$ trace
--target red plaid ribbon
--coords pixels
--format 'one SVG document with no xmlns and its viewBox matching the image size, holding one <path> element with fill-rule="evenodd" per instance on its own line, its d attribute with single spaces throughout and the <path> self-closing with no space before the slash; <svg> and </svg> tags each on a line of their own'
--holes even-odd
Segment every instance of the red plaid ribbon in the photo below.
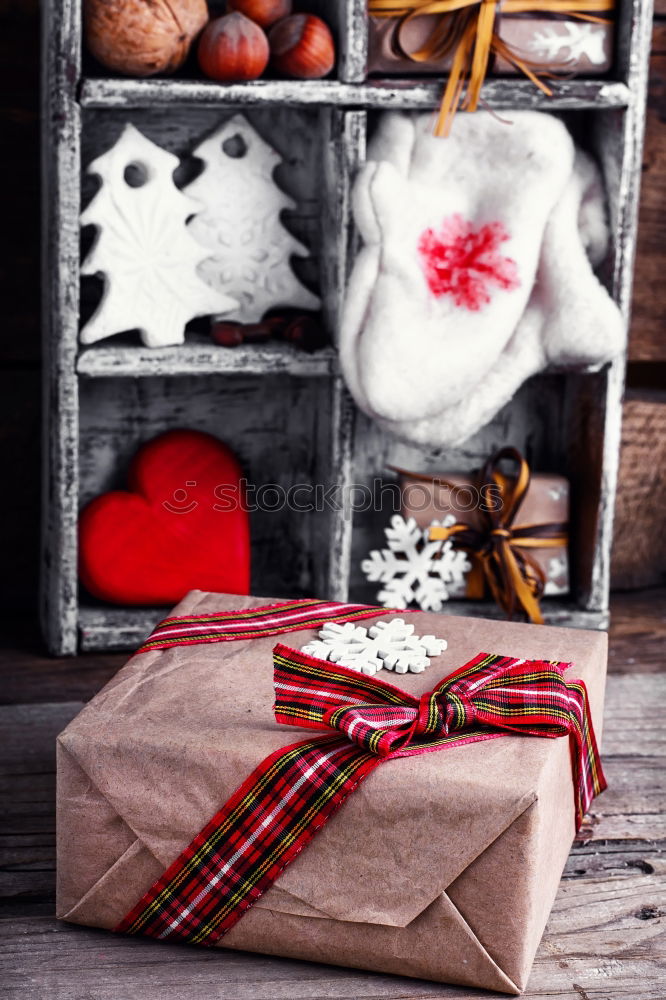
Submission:
<svg viewBox="0 0 666 1000">
<path fill-rule="evenodd" d="M 213 946 L 265 892 L 368 773 L 385 760 L 433 751 L 513 733 L 551 738 L 570 736 L 577 829 L 593 797 L 606 787 L 591 722 L 585 685 L 580 681 L 564 681 L 563 672 L 569 664 L 524 660 L 483 652 L 419 698 L 376 678 L 367 677 L 279 644 L 274 649 L 276 720 L 287 725 L 323 730 L 331 734 L 277 750 L 264 760 L 114 930 Z"/>
<path fill-rule="evenodd" d="M 292 631 L 318 628 L 326 622 L 340 622 L 397 613 L 391 610 L 366 605 L 329 602 L 313 599 L 300 599 L 289 602 L 279 603 L 248 609 L 206 614 L 170 617 L 158 624 L 153 632 L 138 650 L 137 654 L 157 649 L 165 649 L 173 646 L 228 641 L 237 641 L 280 634 Z"/>
</svg>

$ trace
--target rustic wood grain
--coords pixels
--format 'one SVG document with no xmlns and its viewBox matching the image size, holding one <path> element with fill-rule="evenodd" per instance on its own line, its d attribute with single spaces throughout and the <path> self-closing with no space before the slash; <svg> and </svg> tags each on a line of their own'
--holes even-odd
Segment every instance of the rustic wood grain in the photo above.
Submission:
<svg viewBox="0 0 666 1000">
<path fill-rule="evenodd" d="M 202 949 L 116 938 L 101 931 L 61 925 L 44 917 L 4 920 L 2 952 L 12 961 L 3 982 L 6 1000 L 119 1000 L 183 1000 L 277 1000 L 426 1000 L 491 1000 L 505 995 L 496 993 L 237 952 L 207 953 Z M 582 882 L 579 893 L 569 893 L 566 905 L 560 893 L 553 918 L 566 906 L 566 921 L 577 911 L 577 928 L 561 934 L 546 931 L 524 999 L 534 1000 L 663 1000 L 666 983 L 662 941 L 654 932 L 665 903 L 664 893 L 640 892 L 639 884 L 627 889 L 621 902 L 615 900 L 616 884 L 610 880 L 605 889 L 597 885 L 594 910 L 598 928 L 581 926 L 581 915 L 589 910 L 589 887 Z M 632 943 L 624 947 L 618 942 L 618 934 L 626 935 L 628 924 L 634 931 Z M 607 946 L 598 957 L 587 949 L 601 942 Z M 648 920 L 636 915 L 642 911 L 656 914 Z M 616 943 L 610 955 L 608 941 Z"/>
<path fill-rule="evenodd" d="M 610 672 L 658 672 L 666 669 L 666 590 L 658 588 L 654 588 L 631 593 L 617 593 L 611 597 L 611 610 L 609 668 Z"/>
<path fill-rule="evenodd" d="M 58 923 L 52 916 L 54 901 L 54 738 L 94 689 L 120 658 L 86 657 L 64 662 L 68 671 L 57 702 L 9 705 L 0 708 L 0 728 L 6 737 L 0 745 L 0 805 L 5 816 L 0 844 L 0 975 L 6 1000 L 182 1000 L 218 1000 L 426 1000 L 481 1000 L 498 994 L 346 969 L 234 952 L 225 953 L 118 937 L 100 931 Z M 666 992 L 666 953 L 663 918 L 666 914 L 666 843 L 664 833 L 666 740 L 661 723 L 666 705 L 666 672 L 660 676 L 614 676 L 609 679 L 604 743 L 605 763 L 612 789 L 596 801 L 591 824 L 571 853 L 525 996 L 528 1000 L 662 1000 Z M 55 664 L 49 675 L 46 660 L 17 662 L 14 694 L 32 696 L 40 679 L 50 691 L 57 677 Z M 636 837 L 634 823 L 658 807 L 661 811 Z M 11 654 L 5 654 L 4 670 L 12 665 Z"/>
<path fill-rule="evenodd" d="M 666 333 L 664 329 L 665 296 L 663 288 L 663 277 L 666 263 L 666 131 L 666 23 L 658 21 L 654 24 L 643 170 L 634 289 L 634 299 L 628 358 L 633 361 L 666 361 Z M 662 13 L 666 13 L 666 3 L 662 3 Z"/>
<path fill-rule="evenodd" d="M 41 268 L 43 293 L 42 322 L 44 436 L 42 514 L 41 620 L 51 651 L 70 654 L 76 650 L 77 579 L 78 463 L 78 383 L 75 372 L 79 320 L 80 178 L 80 109 L 77 99 L 77 83 L 80 72 L 81 6 L 72 0 L 57 4 L 49 2 L 42 5 L 42 57 L 45 71 L 42 75 L 42 241 Z"/>
<path fill-rule="evenodd" d="M 233 348 L 215 345 L 207 334 L 187 334 L 187 343 L 173 347 L 151 349 L 136 344 L 124 346 L 108 343 L 82 350 L 77 359 L 77 373 L 87 377 L 154 377 L 159 376 L 216 374 L 288 374 L 301 377 L 327 376 L 337 369 L 337 353 L 328 347 L 310 354 L 287 344 L 278 342 L 265 344 L 243 345 Z"/>
<path fill-rule="evenodd" d="M 309 81 L 306 88 L 301 81 L 275 80 L 259 80 L 244 84 L 217 84 L 203 80 L 87 78 L 83 81 L 80 98 L 83 108 L 126 108 L 192 105 L 209 107 L 227 104 L 252 107 L 279 103 L 283 107 L 319 106 L 323 104 L 344 107 L 428 110 L 439 106 L 442 94 L 442 81 L 376 80 L 365 83 L 348 84 L 331 80 Z M 552 81 L 552 97 L 546 96 L 527 79 L 487 79 L 483 89 L 483 103 L 494 109 L 518 108 L 561 111 L 568 110 L 624 108 L 629 104 L 630 91 L 624 82 L 582 79 Z"/>
<path fill-rule="evenodd" d="M 84 702 L 90 699 L 120 668 L 127 659 L 126 654 L 112 653 L 80 656 L 75 659 L 67 657 L 54 657 L 47 654 L 34 625 L 27 624 L 19 631 L 15 631 L 10 642 L 7 638 L 6 632 L 0 652 L 0 705 L 67 701 L 71 700 Z"/>
<path fill-rule="evenodd" d="M 636 392 L 628 393 L 623 408 L 622 441 L 619 474 L 619 486 L 616 500 L 614 533 L 612 583 L 615 588 L 630 588 L 651 586 L 663 583 L 666 579 L 666 505 L 663 500 L 666 484 L 666 394 Z"/>
</svg>

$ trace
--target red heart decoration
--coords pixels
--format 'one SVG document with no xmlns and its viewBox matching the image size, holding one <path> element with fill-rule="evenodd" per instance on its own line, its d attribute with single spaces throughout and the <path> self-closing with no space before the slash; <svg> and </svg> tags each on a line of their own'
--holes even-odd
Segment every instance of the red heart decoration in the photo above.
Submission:
<svg viewBox="0 0 666 1000">
<path fill-rule="evenodd" d="M 248 514 L 243 503 L 240 464 L 227 446 L 209 434 L 190 430 L 174 430 L 163 434 L 140 447 L 132 462 L 128 477 L 129 491 L 112 491 L 93 500 L 82 510 L 79 521 L 80 579 L 90 593 L 109 602 L 135 605 L 176 603 L 191 589 L 247 595 L 250 584 L 250 548 Z"/>
</svg>

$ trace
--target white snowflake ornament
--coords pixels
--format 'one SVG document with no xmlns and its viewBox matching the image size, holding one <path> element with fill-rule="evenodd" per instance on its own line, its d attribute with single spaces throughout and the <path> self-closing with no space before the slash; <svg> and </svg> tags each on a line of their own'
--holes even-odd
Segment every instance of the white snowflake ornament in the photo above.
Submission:
<svg viewBox="0 0 666 1000">
<path fill-rule="evenodd" d="M 133 125 L 127 124 L 121 136 L 112 148 L 88 165 L 88 173 L 99 175 L 102 183 L 100 189 L 81 216 L 81 225 L 93 224 L 100 229 L 97 239 L 81 268 L 83 275 L 103 275 L 104 289 L 98 309 L 80 332 L 81 343 L 90 344 L 121 332 L 138 329 L 144 346 L 158 347 L 183 343 L 186 323 L 195 317 L 226 312 L 237 306 L 237 301 L 226 294 L 207 285 L 196 272 L 207 253 L 187 230 L 186 221 L 200 206 L 176 188 L 172 175 L 179 162 L 178 157 L 164 150 L 141 134 Z"/>
<path fill-rule="evenodd" d="M 571 21 L 563 24 L 556 22 L 535 33 L 527 47 L 539 58 L 557 64 L 563 62 L 570 63 L 585 57 L 593 65 L 603 65 L 608 57 L 605 48 L 607 35 L 604 28 L 592 24 Z"/>
<path fill-rule="evenodd" d="M 421 673 L 430 663 L 430 658 L 443 652 L 447 647 L 447 642 L 432 635 L 414 636 L 414 624 L 408 624 L 401 618 L 392 618 L 387 621 L 380 621 L 367 628 L 350 623 L 327 623 L 318 633 L 318 638 L 302 647 L 302 652 L 352 669 L 373 677 L 382 667 L 399 673 Z"/>
<path fill-rule="evenodd" d="M 415 602 L 424 611 L 440 611 L 443 603 L 449 598 L 449 587 L 462 585 L 471 566 L 465 553 L 454 548 L 451 539 L 431 541 L 429 537 L 430 526 L 424 529 L 419 528 L 414 518 L 405 519 L 396 513 L 385 531 L 388 548 L 374 551 L 361 563 L 361 568 L 370 582 L 378 582 L 384 585 L 377 595 L 377 600 L 387 608 L 404 609 Z M 448 527 L 455 522 L 455 517 L 449 516 L 442 523 Z"/>
<path fill-rule="evenodd" d="M 569 593 L 569 575 L 568 558 L 561 556 L 555 556 L 548 559 L 546 570 L 546 580 L 544 590 L 544 596 L 558 596 Z"/>
<path fill-rule="evenodd" d="M 295 208 L 295 203 L 274 183 L 273 172 L 281 160 L 279 154 L 263 140 L 242 114 L 234 116 L 196 148 L 193 155 L 204 162 L 203 172 L 185 189 L 205 207 L 190 222 L 190 232 L 209 252 L 198 272 L 212 287 L 239 300 L 239 306 L 227 317 L 243 323 L 259 322 L 270 308 L 279 306 L 315 310 L 320 307 L 320 299 L 301 284 L 291 268 L 290 257 L 307 256 L 309 251 L 284 228 L 280 216 L 285 208 Z"/>
</svg>

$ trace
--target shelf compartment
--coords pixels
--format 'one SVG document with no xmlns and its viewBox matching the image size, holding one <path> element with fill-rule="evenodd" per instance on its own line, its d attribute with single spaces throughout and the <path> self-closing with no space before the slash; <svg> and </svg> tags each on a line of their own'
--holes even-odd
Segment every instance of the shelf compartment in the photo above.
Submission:
<svg viewBox="0 0 666 1000">
<path fill-rule="evenodd" d="M 80 85 L 79 101 L 83 108 L 133 109 L 182 106 L 215 107 L 236 105 L 240 108 L 280 105 L 284 107 L 309 107 L 335 106 L 348 108 L 426 110 L 438 107 L 444 86 L 441 80 L 418 80 L 380 79 L 359 83 L 344 83 L 333 80 L 307 81 L 264 80 L 224 85 L 201 80 L 85 78 Z M 548 81 L 553 93 L 549 98 L 526 79 L 497 79 L 487 79 L 482 92 L 483 105 L 493 109 L 533 109 L 557 111 L 584 109 L 624 108 L 631 103 L 632 95 L 626 84 L 613 80 L 578 79 Z"/>
<path fill-rule="evenodd" d="M 337 354 L 333 348 L 327 348 L 311 353 L 298 350 L 288 344 L 278 342 L 261 345 L 243 345 L 233 348 L 220 347 L 204 336 L 187 339 L 186 344 L 163 348 L 149 348 L 141 346 L 93 346 L 82 351 L 77 358 L 76 369 L 78 374 L 87 378 L 180 376 L 217 374 L 234 375 L 261 375 L 282 374 L 300 377 L 324 377 L 333 374 L 337 368 Z"/>
<path fill-rule="evenodd" d="M 140 445 L 173 428 L 195 429 L 217 436 L 237 454 L 248 489 L 252 571 L 252 592 L 274 594 L 287 598 L 316 593 L 320 563 L 325 562 L 326 543 L 330 530 L 330 508 L 317 503 L 318 494 L 296 493 L 300 484 L 323 484 L 321 492 L 333 482 L 327 457 L 334 403 L 333 380 L 292 378 L 280 373 L 261 378 L 200 375 L 194 377 L 139 379 L 80 379 L 79 482 L 79 506 L 110 490 L 127 488 L 126 470 Z M 216 498 L 194 487 L 188 494 L 203 506 L 215 506 Z"/>
<path fill-rule="evenodd" d="M 280 211 L 281 226 L 307 249 L 304 256 L 294 247 L 290 265 L 301 283 L 322 298 L 322 321 L 331 341 L 336 323 L 328 311 L 333 294 L 328 284 L 329 273 L 324 251 L 330 240 L 326 219 L 330 198 L 328 184 L 322 181 L 324 155 L 319 137 L 326 128 L 330 113 L 327 109 L 297 108 L 265 108 L 242 109 L 237 106 L 220 108 L 193 107 L 187 115 L 165 115 L 163 109 L 83 111 L 81 157 L 83 168 L 81 196 L 84 209 L 99 189 L 99 179 L 87 172 L 87 166 L 113 146 L 129 122 L 156 145 L 180 158 L 174 174 L 175 184 L 187 192 L 189 184 L 203 167 L 194 153 L 201 142 L 240 113 L 279 156 L 273 175 L 277 187 L 291 203 Z M 104 375 L 112 373 L 135 374 L 140 366 L 148 374 L 192 373 L 240 370 L 247 364 L 252 372 L 288 371 L 293 367 L 304 373 L 326 373 L 328 362 L 301 363 L 288 344 L 253 345 L 254 353 L 241 350 L 234 362 L 231 350 L 219 349 L 206 336 L 206 320 L 198 319 L 187 332 L 187 343 L 154 352 L 143 349 L 136 330 L 106 339 L 77 352 L 76 369 L 82 374 Z M 97 277 L 81 278 L 81 309 L 82 327 L 102 297 L 103 282 Z M 261 219 L 252 219 L 253 207 L 248 203 L 240 223 L 244 240 L 264 239 L 265 234 L 260 231 Z M 82 230 L 83 254 L 94 237 L 92 225 Z M 208 255 L 202 248 L 202 259 Z"/>
</svg>

